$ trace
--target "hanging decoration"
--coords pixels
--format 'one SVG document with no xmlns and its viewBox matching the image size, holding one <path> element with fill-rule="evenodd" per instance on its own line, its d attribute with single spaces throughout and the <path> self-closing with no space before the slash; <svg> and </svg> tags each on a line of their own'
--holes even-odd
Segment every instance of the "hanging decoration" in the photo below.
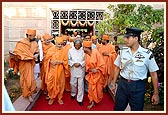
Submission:
<svg viewBox="0 0 168 115">
<path fill-rule="evenodd" d="M 67 26 L 69 23 L 69 21 L 67 20 L 61 20 L 61 22 L 63 26 Z"/>
<path fill-rule="evenodd" d="M 70 20 L 70 23 L 72 27 L 76 27 L 78 23 L 78 21 Z"/>
<path fill-rule="evenodd" d="M 83 27 L 88 23 L 85 21 L 79 21 L 80 26 Z"/>
<path fill-rule="evenodd" d="M 94 21 L 88 21 L 88 23 L 86 23 L 90 26 L 93 26 L 94 25 Z"/>
</svg>

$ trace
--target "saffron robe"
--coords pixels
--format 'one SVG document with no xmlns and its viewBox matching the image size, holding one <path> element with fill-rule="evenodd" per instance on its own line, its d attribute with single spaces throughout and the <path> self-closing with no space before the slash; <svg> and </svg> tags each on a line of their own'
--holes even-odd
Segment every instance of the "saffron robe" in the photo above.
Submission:
<svg viewBox="0 0 168 115">
<path fill-rule="evenodd" d="M 22 91 L 22 95 L 23 97 L 27 97 L 31 95 L 35 92 L 36 88 L 36 82 L 34 76 L 34 65 L 35 67 L 34 53 L 38 51 L 38 46 L 37 42 L 34 41 L 30 42 L 28 38 L 23 38 L 21 41 L 17 42 L 15 47 L 13 53 L 15 53 L 18 59 L 17 61 L 12 58 L 10 58 L 9 63 L 10 63 L 10 67 L 16 69 L 13 71 L 17 72 L 16 68 L 17 69 L 18 69 L 20 73 L 20 84 Z"/>
<path fill-rule="evenodd" d="M 110 84 L 114 77 L 114 62 L 117 56 L 117 53 L 115 51 L 115 47 L 109 43 L 105 45 L 101 45 L 101 47 L 99 47 L 99 51 L 102 55 L 103 52 L 105 52 L 109 53 L 109 56 L 103 56 L 103 58 L 105 62 L 106 66 L 105 73 L 105 80 L 106 78 L 104 85 L 105 88 L 109 82 Z"/>
<path fill-rule="evenodd" d="M 105 72 L 105 63 L 102 56 L 98 51 L 97 49 L 93 49 L 92 52 L 91 56 L 90 56 L 87 54 L 85 54 L 86 71 L 87 72 L 89 73 L 85 76 L 85 77 L 88 82 L 88 97 L 90 101 L 90 103 L 93 101 L 97 103 L 98 103 L 102 100 L 103 96 L 103 92 L 104 80 L 104 75 L 103 75 Z M 98 70 L 97 73 L 90 72 L 89 69 L 93 69 L 96 68 Z"/>
<path fill-rule="evenodd" d="M 59 51 L 58 48 L 56 46 L 52 46 L 54 47 L 51 47 L 47 53 L 47 57 L 49 57 L 49 60 L 47 62 L 46 72 L 47 80 L 47 88 L 48 94 L 51 100 L 52 99 L 53 99 L 57 97 L 58 95 L 58 100 L 61 100 L 62 99 L 65 85 L 65 71 L 68 71 L 69 67 L 68 69 L 68 57 L 64 50 L 66 49 L 62 48 Z M 55 66 L 50 63 L 50 61 L 54 61 L 54 62 L 58 61 L 62 61 L 64 63 L 60 64 L 56 64 Z"/>
<path fill-rule="evenodd" d="M 47 71 L 46 70 L 49 57 L 46 56 L 49 49 L 54 46 L 54 44 L 50 42 L 50 44 L 46 45 L 45 42 L 42 42 L 43 56 L 42 64 L 40 70 L 40 74 L 42 82 L 41 81 L 41 86 L 42 90 L 46 91 L 45 90 L 47 89 L 47 85 L 46 87 L 47 83 L 46 84 L 47 80 L 46 82 L 47 78 L 46 73 Z"/>
</svg>

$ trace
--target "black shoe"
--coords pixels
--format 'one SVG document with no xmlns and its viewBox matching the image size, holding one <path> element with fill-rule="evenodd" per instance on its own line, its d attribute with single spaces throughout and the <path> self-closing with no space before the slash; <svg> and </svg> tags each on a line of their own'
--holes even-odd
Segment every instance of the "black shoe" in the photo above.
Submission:
<svg viewBox="0 0 168 115">
<path fill-rule="evenodd" d="M 85 91 L 85 94 L 88 95 L 88 93 L 89 92 Z"/>
<path fill-rule="evenodd" d="M 71 99 L 74 100 L 75 98 L 75 96 L 71 96 Z"/>
<path fill-rule="evenodd" d="M 83 106 L 83 102 L 79 102 L 77 103 L 81 106 Z"/>
</svg>

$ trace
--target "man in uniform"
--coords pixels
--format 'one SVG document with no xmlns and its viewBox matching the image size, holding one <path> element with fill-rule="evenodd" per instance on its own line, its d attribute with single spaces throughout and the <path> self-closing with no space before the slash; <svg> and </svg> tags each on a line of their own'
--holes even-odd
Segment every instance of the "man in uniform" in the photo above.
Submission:
<svg viewBox="0 0 168 115">
<path fill-rule="evenodd" d="M 149 71 L 151 76 L 154 89 L 154 92 L 151 100 L 154 105 L 158 104 L 159 99 L 158 90 L 158 81 L 157 72 L 155 71 L 159 70 L 152 53 L 150 50 L 142 48 L 139 44 L 141 32 L 143 32 L 144 31 L 136 28 L 126 28 L 126 33 L 124 37 L 125 38 L 125 42 L 128 47 L 126 47 L 121 50 L 114 63 L 116 66 L 114 75 L 114 79 L 112 82 L 112 87 L 111 89 L 114 94 L 116 87 L 116 82 L 119 75 L 118 85 L 117 90 L 115 96 L 115 103 L 114 110 L 117 111 L 124 111 L 129 103 L 132 112 L 133 111 L 142 111 L 143 109 L 144 104 L 145 84 L 145 80 L 147 77 L 147 73 L 149 69 Z"/>
</svg>

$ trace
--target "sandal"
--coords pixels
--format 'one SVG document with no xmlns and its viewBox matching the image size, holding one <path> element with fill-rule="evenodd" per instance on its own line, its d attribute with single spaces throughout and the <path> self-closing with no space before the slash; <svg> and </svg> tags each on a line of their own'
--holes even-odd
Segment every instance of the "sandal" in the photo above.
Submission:
<svg viewBox="0 0 168 115">
<path fill-rule="evenodd" d="M 33 100 L 31 96 L 28 97 L 29 102 L 33 102 Z"/>
<path fill-rule="evenodd" d="M 90 102 L 92 103 L 86 108 L 90 109 L 94 106 L 95 106 L 94 102 Z"/>
<path fill-rule="evenodd" d="M 58 100 L 58 102 L 60 105 L 64 104 L 62 100 Z"/>
<path fill-rule="evenodd" d="M 53 104 L 55 99 L 50 99 L 48 102 L 49 105 L 52 105 Z"/>
</svg>

